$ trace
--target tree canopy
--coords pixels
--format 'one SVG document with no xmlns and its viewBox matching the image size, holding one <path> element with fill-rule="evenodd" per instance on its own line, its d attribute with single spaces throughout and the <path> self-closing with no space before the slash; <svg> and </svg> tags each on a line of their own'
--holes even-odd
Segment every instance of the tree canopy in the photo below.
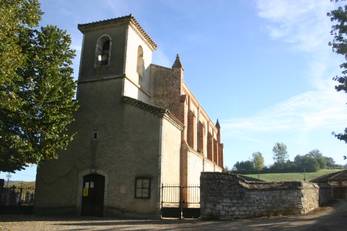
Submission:
<svg viewBox="0 0 347 231">
<path fill-rule="evenodd" d="M 328 44 L 332 47 L 333 52 L 343 56 L 345 61 L 340 64 L 341 73 L 333 78 L 336 82 L 337 80 L 336 91 L 343 91 L 347 94 L 347 61 L 346 63 L 347 57 L 347 5 L 345 4 L 340 6 L 328 13 L 328 15 L 333 23 L 331 31 L 331 34 L 333 37 L 332 41 Z M 347 142 L 347 128 L 345 128 L 343 133 L 334 134 L 337 138 L 346 142 Z M 341 5 L 343 0 L 341 1 L 336 0 L 336 2 L 340 2 Z"/>
<path fill-rule="evenodd" d="M 287 146 L 283 143 L 276 142 L 272 150 L 274 154 L 273 157 L 275 163 L 286 163 L 284 162 L 288 159 Z"/>
<path fill-rule="evenodd" d="M 254 167 L 257 171 L 260 171 L 265 167 L 264 162 L 264 156 L 263 158 L 262 153 L 258 152 L 254 152 L 252 155 Z"/>
<path fill-rule="evenodd" d="M 253 161 L 247 160 L 249 161 L 244 161 L 236 162 L 234 166 L 235 169 L 236 167 L 237 172 L 246 173 L 253 172 L 255 170 Z"/>
<path fill-rule="evenodd" d="M 0 171 L 14 172 L 23 168 L 28 164 L 37 163 L 46 159 L 56 158 L 59 151 L 65 149 L 73 138 L 73 134 L 68 133 L 68 127 L 73 120 L 73 115 L 77 108 L 77 102 L 73 101 L 76 85 L 72 77 L 73 72 L 72 61 L 75 52 L 70 48 L 71 38 L 66 32 L 54 26 L 49 25 L 41 28 L 37 28 L 42 14 L 38 0 L 2 0 L 0 7 L 0 127 Z"/>
</svg>

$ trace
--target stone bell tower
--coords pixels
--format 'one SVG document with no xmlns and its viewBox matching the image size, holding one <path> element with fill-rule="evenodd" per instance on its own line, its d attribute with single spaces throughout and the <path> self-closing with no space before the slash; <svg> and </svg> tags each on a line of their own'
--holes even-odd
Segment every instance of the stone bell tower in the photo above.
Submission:
<svg viewBox="0 0 347 231">
<path fill-rule="evenodd" d="M 79 81 L 79 87 L 77 96 L 80 100 L 84 100 L 80 98 L 81 83 L 95 81 L 102 81 L 110 79 L 122 79 L 122 90 L 121 95 L 127 96 L 145 101 L 149 101 L 149 66 L 152 61 L 152 53 L 156 48 L 156 44 L 142 28 L 132 15 L 84 24 L 79 24 L 78 28 L 83 34 L 83 40 L 81 56 L 80 69 L 78 83 Z"/>
</svg>

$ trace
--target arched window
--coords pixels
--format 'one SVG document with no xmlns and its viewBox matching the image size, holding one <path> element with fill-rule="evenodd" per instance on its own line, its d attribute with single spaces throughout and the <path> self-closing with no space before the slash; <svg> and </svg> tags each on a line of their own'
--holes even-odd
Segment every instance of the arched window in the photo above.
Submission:
<svg viewBox="0 0 347 231">
<path fill-rule="evenodd" d="M 140 46 L 138 46 L 137 57 L 137 72 L 139 76 L 139 77 L 143 77 L 144 73 L 144 63 L 143 52 L 143 48 Z"/>
<path fill-rule="evenodd" d="M 110 61 L 111 49 L 111 39 L 108 35 L 104 35 L 98 39 L 96 49 L 96 63 L 99 65 L 108 65 Z"/>
</svg>

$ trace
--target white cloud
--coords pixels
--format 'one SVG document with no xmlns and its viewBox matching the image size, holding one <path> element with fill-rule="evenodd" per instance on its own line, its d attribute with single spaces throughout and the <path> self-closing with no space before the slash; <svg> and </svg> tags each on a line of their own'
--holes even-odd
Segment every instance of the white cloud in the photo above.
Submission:
<svg viewBox="0 0 347 231">
<path fill-rule="evenodd" d="M 258 112 L 251 116 L 239 118 L 234 118 L 223 121 L 224 133 L 228 136 L 232 136 L 244 140 L 256 133 L 266 135 L 293 132 L 297 133 L 298 139 L 305 137 L 309 137 L 315 132 L 340 131 L 347 126 L 347 115 L 346 98 L 342 94 L 335 91 L 334 86 L 334 82 L 330 79 L 336 72 L 338 67 L 338 63 L 337 59 L 328 47 L 328 43 L 331 38 L 329 33 L 331 25 L 326 13 L 334 7 L 333 3 L 327 0 L 298 0 L 294 1 L 290 0 L 257 0 L 258 16 L 265 20 L 267 29 L 271 38 L 289 45 L 299 55 L 303 53 L 311 57 L 307 64 L 306 76 L 311 84 L 311 90 L 295 95 L 284 101 Z M 258 143 L 264 137 L 258 135 L 259 138 Z"/>
<path fill-rule="evenodd" d="M 315 51 L 322 48 L 321 46 L 323 42 L 326 49 L 328 44 L 324 42 L 329 41 L 330 21 L 326 14 L 334 5 L 328 0 L 298 0 L 294 1 L 288 0 L 257 0 L 258 14 L 261 18 L 266 19 L 268 24 L 267 27 L 272 38 L 277 39 L 281 39 L 305 51 Z"/>
<path fill-rule="evenodd" d="M 293 131 L 300 132 L 307 132 L 322 129 L 333 129 L 345 127 L 347 123 L 347 109 L 344 100 L 340 93 L 334 91 L 332 88 L 321 90 L 312 90 L 292 97 L 285 101 L 265 109 L 252 116 L 227 120 L 223 122 L 223 127 L 226 133 L 231 132 L 243 133 L 256 132 L 266 133 L 269 132 Z"/>
</svg>

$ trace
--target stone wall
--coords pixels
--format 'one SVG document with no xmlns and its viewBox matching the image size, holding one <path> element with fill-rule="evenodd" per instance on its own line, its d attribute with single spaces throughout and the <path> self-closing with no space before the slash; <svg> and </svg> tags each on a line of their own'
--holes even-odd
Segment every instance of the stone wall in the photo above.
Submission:
<svg viewBox="0 0 347 231">
<path fill-rule="evenodd" d="M 201 174 L 201 218 L 218 218 L 223 219 L 251 217 L 284 214 L 305 214 L 317 208 L 319 197 L 319 188 L 316 184 L 301 182 L 272 182 L 248 181 L 238 175 L 226 173 L 206 172 Z"/>
</svg>

